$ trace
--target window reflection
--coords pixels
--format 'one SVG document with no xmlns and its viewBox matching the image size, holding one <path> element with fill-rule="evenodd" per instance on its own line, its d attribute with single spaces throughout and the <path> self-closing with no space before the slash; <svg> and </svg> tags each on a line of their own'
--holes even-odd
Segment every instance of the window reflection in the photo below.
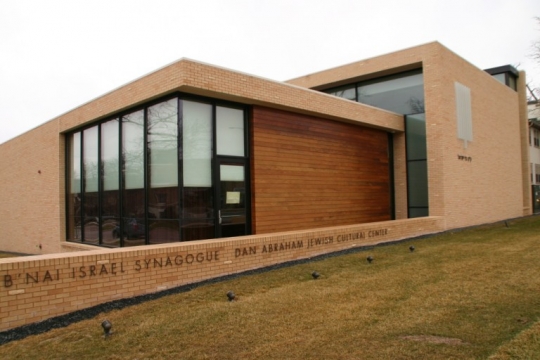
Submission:
<svg viewBox="0 0 540 360">
<path fill-rule="evenodd" d="M 406 121 L 407 142 L 406 143 L 407 158 L 409 161 L 414 160 L 427 160 L 426 135 L 425 114 L 419 114 L 417 115 L 411 115 L 407 116 Z"/>
<path fill-rule="evenodd" d="M 216 113 L 217 153 L 220 155 L 244 156 L 244 121 L 243 117 L 244 115 L 242 110 L 217 106 Z"/>
<path fill-rule="evenodd" d="M 69 187 L 68 196 L 68 234 L 67 236 L 69 240 L 77 241 L 81 241 L 81 201 L 82 197 L 81 190 L 81 132 L 77 132 L 70 136 L 68 165 L 70 178 L 67 182 Z"/>
<path fill-rule="evenodd" d="M 220 203 L 221 235 L 224 237 L 238 236 L 246 234 L 246 223 L 245 170 L 244 165 L 236 164 L 228 164 L 222 163 L 220 166 L 220 182 L 221 194 Z"/>
<path fill-rule="evenodd" d="M 102 209 L 101 230 L 102 244 L 107 246 L 116 247 L 120 246 L 120 240 L 119 236 L 115 236 L 115 229 L 119 228 L 120 214 L 120 202 L 119 181 L 120 177 L 119 150 L 119 120 L 115 119 L 101 124 L 101 155 L 102 177 L 103 190 L 102 195 Z"/>
<path fill-rule="evenodd" d="M 144 111 L 141 110 L 122 117 L 122 146 L 123 168 L 124 183 L 123 194 L 123 219 L 115 235 L 122 238 L 124 242 L 124 246 L 140 245 L 144 244 L 145 232 L 145 202 L 144 179 Z"/>
<path fill-rule="evenodd" d="M 212 174 L 211 168 L 212 154 L 212 105 L 204 103 L 189 101 L 183 101 L 183 115 L 182 119 L 183 141 L 183 173 L 182 236 L 183 241 L 214 238 L 214 220 Z"/>
<path fill-rule="evenodd" d="M 335 96 L 344 98 L 350 100 L 356 101 L 356 90 L 354 85 L 347 85 L 342 87 L 331 89 L 333 90 L 328 91 L 328 93 Z"/>
<path fill-rule="evenodd" d="M 183 170 L 183 182 L 185 187 L 211 187 L 212 182 L 211 175 L 212 143 L 212 106 L 208 104 L 190 101 L 182 101 L 182 138 L 183 144 L 182 148 Z"/>
<path fill-rule="evenodd" d="M 83 241 L 88 243 L 97 244 L 99 240 L 99 198 L 98 193 L 99 175 L 98 152 L 98 126 L 87 129 L 83 132 L 83 152 L 84 192 L 83 198 L 84 216 L 84 237 Z"/>
<path fill-rule="evenodd" d="M 397 75 L 390 77 L 362 83 L 358 85 L 358 102 L 366 104 L 391 111 L 402 114 L 424 113 L 424 102 L 423 77 L 422 73 L 407 75 Z"/>
<path fill-rule="evenodd" d="M 182 240 L 185 241 L 205 239 L 209 239 L 214 237 L 214 220 L 213 197 L 213 189 L 209 187 L 208 188 L 200 187 L 185 187 L 183 190 L 183 199 Z"/>
<path fill-rule="evenodd" d="M 423 75 L 421 70 L 412 71 L 384 77 L 353 84 L 346 85 L 326 90 L 326 93 L 380 108 L 402 114 L 416 114 L 425 112 L 423 82 Z"/>
<path fill-rule="evenodd" d="M 177 99 L 171 99 L 148 108 L 148 142 L 149 162 L 148 167 L 150 182 L 150 187 L 148 200 L 149 238 L 149 243 L 159 243 L 179 241 L 178 190 L 178 137 L 177 126 L 178 118 Z"/>
<path fill-rule="evenodd" d="M 426 135 L 425 114 L 408 115 L 405 122 L 406 132 L 407 177 L 408 197 L 408 213 L 409 218 L 425 216 L 429 216 L 428 179 Z"/>
<path fill-rule="evenodd" d="M 210 102 L 185 100 L 175 97 L 100 123 L 65 137 L 68 150 L 66 163 L 67 169 L 67 240 L 114 247 L 206 239 L 215 238 L 215 188 L 212 178 L 212 166 L 217 150 L 214 146 L 214 125 L 218 120 L 222 134 L 218 147 L 224 155 L 245 156 L 244 123 L 244 109 L 220 106 Z"/>
</svg>

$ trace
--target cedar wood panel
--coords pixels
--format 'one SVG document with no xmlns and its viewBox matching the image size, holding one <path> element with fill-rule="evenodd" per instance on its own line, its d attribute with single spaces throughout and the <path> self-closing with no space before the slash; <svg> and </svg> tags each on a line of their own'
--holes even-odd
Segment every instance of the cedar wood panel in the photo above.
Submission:
<svg viewBox="0 0 540 360">
<path fill-rule="evenodd" d="M 254 106 L 251 113 L 252 168 L 252 227 L 255 234 L 391 220 L 390 181 L 387 132 L 274 109 Z"/>
</svg>

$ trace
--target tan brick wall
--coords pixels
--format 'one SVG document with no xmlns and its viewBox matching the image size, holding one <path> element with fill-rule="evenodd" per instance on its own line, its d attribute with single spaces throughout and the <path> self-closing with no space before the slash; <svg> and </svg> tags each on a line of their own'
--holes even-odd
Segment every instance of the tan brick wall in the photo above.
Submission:
<svg viewBox="0 0 540 360">
<path fill-rule="evenodd" d="M 49 122 L 24 135 L 7 142 L 0 146 L 0 225 L 0 250 L 36 254 L 57 252 L 61 251 L 59 241 L 63 232 L 63 188 L 58 185 L 63 183 L 63 151 L 61 144 L 61 136 L 58 132 L 57 122 Z"/>
<path fill-rule="evenodd" d="M 395 219 L 406 219 L 408 216 L 407 189 L 406 157 L 405 140 L 405 134 L 402 132 L 393 134 L 394 168 L 394 197 Z"/>
<path fill-rule="evenodd" d="M 424 73 L 426 104 L 430 214 L 434 216 L 444 216 L 447 228 L 462 227 L 522 216 L 523 212 L 523 202 L 521 162 L 521 145 L 518 94 L 442 46 L 438 46 L 433 55 L 426 57 Z M 468 87 L 471 91 L 473 139 L 465 148 L 462 140 L 457 138 L 457 125 L 455 91 L 454 85 L 456 81 Z M 459 160 L 460 155 L 470 159 L 470 161 Z"/>
<path fill-rule="evenodd" d="M 172 244 L 154 245 L 136 248 L 106 249 L 82 252 L 4 259 L 0 259 L 0 331 L 39 321 L 114 300 L 152 293 L 178 286 L 220 276 L 346 249 L 397 240 L 442 230 L 443 218 L 425 218 L 384 222 L 311 230 Z"/>
</svg>

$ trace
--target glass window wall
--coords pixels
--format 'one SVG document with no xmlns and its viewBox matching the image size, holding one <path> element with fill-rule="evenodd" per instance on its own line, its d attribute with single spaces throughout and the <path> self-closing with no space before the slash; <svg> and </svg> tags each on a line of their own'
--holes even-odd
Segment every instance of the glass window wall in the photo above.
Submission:
<svg viewBox="0 0 540 360">
<path fill-rule="evenodd" d="M 217 234 L 215 209 L 216 189 L 213 178 L 216 157 L 223 155 L 245 158 L 245 112 L 242 108 L 219 105 L 208 99 L 184 99 L 180 96 L 159 101 L 67 135 L 66 174 L 67 192 L 66 203 L 68 240 L 110 247 L 129 246 L 214 238 Z"/>
</svg>

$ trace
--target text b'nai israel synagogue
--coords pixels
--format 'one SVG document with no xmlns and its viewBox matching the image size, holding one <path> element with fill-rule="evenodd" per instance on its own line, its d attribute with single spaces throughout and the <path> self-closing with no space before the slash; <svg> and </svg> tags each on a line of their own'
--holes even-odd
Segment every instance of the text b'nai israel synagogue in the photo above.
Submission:
<svg viewBox="0 0 540 360">
<path fill-rule="evenodd" d="M 3 312 L 2 330 L 112 300 L 153 292 L 210 278 L 330 252 L 523 216 L 531 213 L 525 74 L 509 66 L 482 71 L 436 42 L 333 68 L 282 83 L 185 59 L 158 70 L 68 112 L 27 133 L 0 145 L 1 250 L 42 256 L 0 260 L 2 308 L 14 310 Z M 21 311 L 21 303 L 38 302 L 38 310 Z"/>
</svg>

